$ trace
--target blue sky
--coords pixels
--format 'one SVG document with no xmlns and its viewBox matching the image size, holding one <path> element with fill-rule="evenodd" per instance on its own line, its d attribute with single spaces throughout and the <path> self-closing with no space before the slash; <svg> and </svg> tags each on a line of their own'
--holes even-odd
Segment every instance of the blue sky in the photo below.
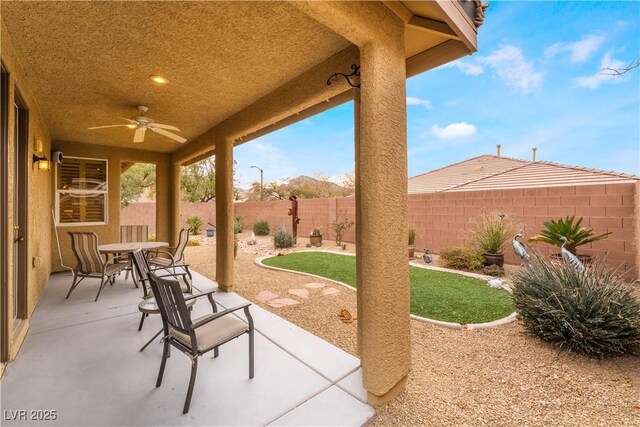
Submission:
<svg viewBox="0 0 640 427">
<path fill-rule="evenodd" d="M 640 58 L 640 2 L 538 2 L 492 1 L 486 15 L 485 23 L 479 30 L 478 53 L 407 80 L 407 112 L 409 177 L 482 154 L 494 154 L 496 144 L 502 144 L 502 155 L 530 160 L 532 147 L 538 147 L 538 159 L 599 169 L 640 174 L 640 68 L 619 77 L 602 76 L 599 71 L 602 67 L 621 68 Z M 235 151 L 237 177 L 244 188 L 259 179 L 259 172 L 248 167 L 255 164 L 264 169 L 265 182 L 319 172 L 335 178 L 354 169 L 353 134 L 353 106 L 351 102 L 238 147 Z"/>
</svg>

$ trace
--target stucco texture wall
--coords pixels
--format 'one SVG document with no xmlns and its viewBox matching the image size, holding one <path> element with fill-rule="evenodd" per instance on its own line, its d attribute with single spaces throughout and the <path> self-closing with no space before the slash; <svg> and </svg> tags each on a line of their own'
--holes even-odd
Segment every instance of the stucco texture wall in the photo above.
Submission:
<svg viewBox="0 0 640 427">
<path fill-rule="evenodd" d="M 50 157 L 51 139 L 47 126 L 43 119 L 21 64 L 15 55 L 11 40 L 2 23 L 2 61 L 9 74 L 9 90 L 7 94 L 9 106 L 8 117 L 8 141 L 9 149 L 8 158 L 1 160 L 8 164 L 8 193 L 6 197 L 8 212 L 7 229 L 12 236 L 15 220 L 13 207 L 16 203 L 15 185 L 15 154 L 14 130 L 15 118 L 13 107 L 15 90 L 18 90 L 29 111 L 27 170 L 28 203 L 27 212 L 28 221 L 27 258 L 26 316 L 30 317 L 39 299 L 51 271 L 50 252 L 52 218 L 49 209 L 51 202 L 51 172 L 40 171 L 33 167 L 31 161 L 36 140 L 42 141 L 43 151 L 39 155 Z M 1 243 L 8 256 L 8 282 L 2 285 L 8 287 L 8 299 L 2 322 L 9 322 L 13 317 L 13 301 L 15 297 L 12 286 L 7 286 L 13 282 L 14 261 L 12 243 L 12 239 Z M 14 357 L 24 336 L 9 335 L 9 357 Z M 35 256 L 36 262 L 31 261 Z"/>
<path fill-rule="evenodd" d="M 57 225 L 62 257 L 61 261 L 55 241 L 51 247 L 51 261 L 53 271 L 60 271 L 64 269 L 61 264 L 72 267 L 76 266 L 76 261 L 71 249 L 70 237 L 67 232 L 76 231 L 94 231 L 98 236 L 100 244 L 120 242 L 120 180 L 121 162 L 130 161 L 156 164 L 158 173 L 166 169 L 170 159 L 170 154 L 120 148 L 116 151 L 112 147 L 61 141 L 54 141 L 53 149 L 64 152 L 64 156 L 73 157 L 86 157 L 100 159 L 106 159 L 108 163 L 108 216 L 106 225 L 73 226 Z M 168 229 L 169 211 L 170 188 L 159 183 L 156 189 L 158 202 L 152 216 L 156 219 L 153 225 L 156 230 L 161 223 L 163 231 Z M 158 238 L 160 239 L 170 240 L 166 232 Z M 55 182 L 52 183 L 53 192 L 55 192 Z"/>
</svg>

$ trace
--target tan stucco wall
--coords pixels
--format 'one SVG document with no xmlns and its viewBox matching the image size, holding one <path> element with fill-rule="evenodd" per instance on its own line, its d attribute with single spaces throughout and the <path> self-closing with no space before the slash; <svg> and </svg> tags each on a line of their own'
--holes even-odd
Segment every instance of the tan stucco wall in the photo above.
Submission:
<svg viewBox="0 0 640 427">
<path fill-rule="evenodd" d="M 2 60 L 9 74 L 9 91 L 6 95 L 9 99 L 8 124 L 9 157 L 1 160 L 8 162 L 8 193 L 6 197 L 9 214 L 7 228 L 11 236 L 14 223 L 14 206 L 16 202 L 16 195 L 14 191 L 15 159 L 13 130 L 15 121 L 13 109 L 14 91 L 18 89 L 29 110 L 28 149 L 28 220 L 29 233 L 27 242 L 28 246 L 27 262 L 28 266 L 27 293 L 27 318 L 29 318 L 36 306 L 50 273 L 51 257 L 49 249 L 51 242 L 51 230 L 52 221 L 49 209 L 51 202 L 50 186 L 52 177 L 51 172 L 41 171 L 33 168 L 30 160 L 34 152 L 35 139 L 43 142 L 43 154 L 50 158 L 51 139 L 48 129 L 40 113 L 38 106 L 19 60 L 15 55 L 11 40 L 2 24 L 1 52 Z M 8 282 L 2 285 L 8 287 L 7 309 L 1 322 L 9 326 L 13 317 L 12 303 L 14 299 L 12 283 L 14 263 L 12 243 L 10 239 L 2 243 L 8 256 Z M 17 331 L 10 331 L 8 348 L 11 360 L 15 357 L 27 331 L 28 321 Z M 34 256 L 38 260 L 36 268 L 32 263 Z"/>
<path fill-rule="evenodd" d="M 68 232 L 73 231 L 92 231 L 97 233 L 100 244 L 118 242 L 120 237 L 119 233 L 120 221 L 120 171 L 122 161 L 130 161 L 156 164 L 157 183 L 156 194 L 156 226 L 158 241 L 170 241 L 169 228 L 168 223 L 171 217 L 170 208 L 170 194 L 171 188 L 168 184 L 168 174 L 170 170 L 170 154 L 158 153 L 140 150 L 119 148 L 115 150 L 111 147 L 63 141 L 54 141 L 53 149 L 64 152 L 64 156 L 104 159 L 108 160 L 108 217 L 106 225 L 79 226 L 58 226 L 57 229 L 59 237 L 63 263 L 67 266 L 74 267 L 76 263 L 75 258 L 71 250 Z M 51 263 L 53 271 L 63 271 L 54 239 L 51 246 Z M 51 194 L 55 192 L 55 180 L 52 179 L 51 188 Z M 52 178 L 55 171 L 51 170 Z"/>
</svg>

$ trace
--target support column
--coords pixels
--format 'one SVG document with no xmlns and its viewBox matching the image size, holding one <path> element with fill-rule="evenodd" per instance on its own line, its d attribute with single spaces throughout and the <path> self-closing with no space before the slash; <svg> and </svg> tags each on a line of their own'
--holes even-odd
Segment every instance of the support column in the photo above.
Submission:
<svg viewBox="0 0 640 427">
<path fill-rule="evenodd" d="M 360 47 L 361 83 L 360 95 L 356 100 L 356 140 L 357 264 L 358 320 L 358 343 L 363 372 L 363 383 L 368 392 L 368 402 L 374 405 L 382 405 L 404 390 L 407 376 L 410 370 L 410 308 L 409 271 L 407 255 L 407 152 L 406 129 L 406 74 L 403 41 L 403 27 L 401 21 L 388 29 L 387 34 Z"/>
<path fill-rule="evenodd" d="M 169 242 L 170 246 L 176 246 L 178 242 L 179 231 L 181 227 L 180 216 L 180 165 L 173 162 L 170 155 L 166 162 L 160 162 L 156 164 L 156 236 L 158 241 L 164 241 Z"/>
<path fill-rule="evenodd" d="M 233 291 L 234 281 L 234 248 L 235 238 L 234 231 L 233 178 L 233 141 L 225 138 L 215 138 L 215 166 L 216 180 L 215 184 L 216 190 L 215 205 L 216 213 L 216 278 L 220 290 L 227 292 Z"/>
</svg>

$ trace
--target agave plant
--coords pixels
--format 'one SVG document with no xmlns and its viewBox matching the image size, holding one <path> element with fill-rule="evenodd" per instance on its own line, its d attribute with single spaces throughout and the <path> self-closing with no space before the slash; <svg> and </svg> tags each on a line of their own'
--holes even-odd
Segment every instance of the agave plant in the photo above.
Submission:
<svg viewBox="0 0 640 427">
<path fill-rule="evenodd" d="M 550 244 L 557 247 L 561 247 L 563 243 L 561 237 L 566 237 L 567 241 L 565 248 L 575 255 L 577 247 L 590 243 L 605 239 L 611 232 L 595 235 L 593 229 L 582 226 L 582 216 L 576 220 L 575 216 L 569 216 L 557 220 L 551 220 L 544 222 L 544 229 L 537 235 L 530 237 L 528 241 L 542 242 Z"/>
</svg>

